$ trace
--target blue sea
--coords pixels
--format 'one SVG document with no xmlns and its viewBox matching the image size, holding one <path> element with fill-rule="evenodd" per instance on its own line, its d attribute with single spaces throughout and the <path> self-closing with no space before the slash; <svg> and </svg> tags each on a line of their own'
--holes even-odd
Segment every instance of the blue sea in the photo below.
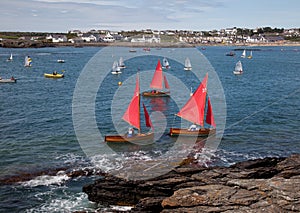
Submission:
<svg viewBox="0 0 300 213">
<path fill-rule="evenodd" d="M 221 165 L 228 166 L 241 161 L 266 157 L 284 157 L 300 151 L 300 47 L 245 47 L 253 50 L 253 59 L 240 58 L 243 48 L 230 46 L 218 47 L 209 46 L 193 48 L 151 48 L 151 52 L 144 52 L 142 48 L 136 48 L 137 53 L 128 53 L 131 48 L 123 47 L 104 48 L 98 47 L 85 47 L 79 48 L 71 47 L 24 49 L 14 49 L 0 48 L 0 76 L 5 79 L 13 76 L 18 79 L 16 84 L 0 83 L 0 212 L 62 212 L 102 210 L 106 208 L 89 201 L 86 194 L 82 192 L 82 187 L 100 177 L 96 175 L 87 176 L 83 175 L 72 177 L 67 175 L 74 171 L 104 171 L 122 175 L 136 171 L 147 170 L 155 164 L 163 165 L 162 156 L 175 167 L 183 156 L 188 156 L 183 143 L 176 147 L 176 140 L 167 135 L 169 127 L 181 124 L 174 115 L 180 108 L 179 102 L 187 100 L 190 90 L 194 91 L 207 72 L 209 72 L 208 93 L 211 97 L 217 125 L 223 127 L 214 149 L 206 148 L 193 152 L 200 165 L 208 166 Z M 140 80 L 143 84 L 140 90 L 145 90 L 150 82 L 158 60 L 162 61 L 164 56 L 168 58 L 172 68 L 164 71 L 171 87 L 171 98 L 141 98 L 155 123 L 156 143 L 144 145 L 115 145 L 108 148 L 103 141 L 103 136 L 126 128 L 126 124 L 120 119 L 133 94 L 136 74 L 139 69 Z M 120 55 L 124 57 L 126 67 L 120 75 L 112 75 L 110 71 L 113 61 L 118 60 Z M 192 59 L 193 72 L 183 70 L 184 58 L 189 55 Z M 240 60 L 243 64 L 244 74 L 237 76 L 233 74 L 235 63 Z M 65 77 L 61 79 L 44 78 L 44 73 L 54 72 L 64 73 Z M 24 58 L 29 55 L 32 59 L 32 67 L 24 67 Z M 176 99 L 180 92 L 185 85 L 186 97 Z M 235 57 L 225 56 L 228 51 L 235 51 Z M 5 61 L 13 53 L 13 62 Z M 66 63 L 57 63 L 57 59 L 64 59 Z M 92 101 L 92 105 L 88 105 L 83 101 Z M 144 125 L 141 130 L 146 131 Z"/>
</svg>

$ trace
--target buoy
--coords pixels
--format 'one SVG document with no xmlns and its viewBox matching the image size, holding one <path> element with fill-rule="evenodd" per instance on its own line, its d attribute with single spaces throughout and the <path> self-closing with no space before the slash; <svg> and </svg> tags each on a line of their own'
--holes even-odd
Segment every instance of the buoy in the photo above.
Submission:
<svg viewBox="0 0 300 213">
<path fill-rule="evenodd" d="M 121 86 L 122 84 L 121 80 L 120 82 L 119 80 L 118 85 Z"/>
</svg>

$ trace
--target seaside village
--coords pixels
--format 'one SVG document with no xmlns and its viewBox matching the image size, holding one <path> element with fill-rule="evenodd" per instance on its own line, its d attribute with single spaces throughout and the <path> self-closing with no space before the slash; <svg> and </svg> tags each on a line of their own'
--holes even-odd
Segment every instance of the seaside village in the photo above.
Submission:
<svg viewBox="0 0 300 213">
<path fill-rule="evenodd" d="M 238 28 L 234 27 L 219 30 L 205 31 L 168 30 L 164 30 L 162 31 L 149 29 L 137 31 L 136 30 L 130 31 L 120 31 L 98 30 L 92 30 L 85 32 L 78 30 L 72 30 L 67 33 L 57 33 L 29 36 L 24 36 L 16 37 L 13 39 L 32 41 L 44 41 L 56 43 L 71 43 L 75 44 L 86 43 L 107 43 L 120 42 L 143 43 L 177 43 L 200 44 L 206 45 L 213 44 L 233 45 L 246 44 L 266 44 L 270 43 L 281 44 L 300 40 L 300 32 L 298 28 L 292 29 L 281 29 L 266 27 L 252 29 Z M 6 40 L 4 35 L 4 37 L 0 35 L 0 41 Z"/>
</svg>

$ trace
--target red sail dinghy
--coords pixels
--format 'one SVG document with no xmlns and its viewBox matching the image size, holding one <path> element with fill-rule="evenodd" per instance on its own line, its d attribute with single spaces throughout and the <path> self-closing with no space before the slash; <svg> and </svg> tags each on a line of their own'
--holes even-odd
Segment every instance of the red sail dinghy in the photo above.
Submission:
<svg viewBox="0 0 300 213">
<path fill-rule="evenodd" d="M 189 121 L 193 124 L 190 128 L 170 128 L 169 134 L 172 136 L 184 135 L 185 136 L 191 136 L 206 137 L 211 133 L 215 133 L 216 129 L 216 124 L 215 124 L 213 112 L 210 100 L 207 96 L 207 85 L 208 73 L 205 77 L 199 86 L 187 102 L 176 115 L 177 116 Z M 211 126 L 211 128 L 204 128 L 205 123 Z M 204 112 L 207 108 L 206 113 Z M 206 118 L 204 122 L 205 115 Z M 199 127 L 196 126 L 201 126 Z"/>
<path fill-rule="evenodd" d="M 139 78 L 137 74 L 136 81 L 136 87 L 134 93 L 134 94 L 129 105 L 122 118 L 125 121 L 133 127 L 137 129 L 138 129 L 138 133 L 134 133 L 134 129 L 130 127 L 127 134 L 122 135 L 109 135 L 105 136 L 105 141 L 108 142 L 130 142 L 149 141 L 153 141 L 154 139 L 154 132 L 142 133 L 140 131 L 140 99 L 139 82 Z M 152 124 L 148 113 L 146 108 L 143 103 L 146 126 L 152 128 Z"/>
<path fill-rule="evenodd" d="M 150 85 L 151 91 L 146 91 L 142 93 L 143 96 L 150 97 L 159 97 L 170 96 L 170 91 L 163 91 L 164 87 L 167 90 L 171 89 L 170 88 L 166 77 L 163 73 L 161 63 L 159 59 Z"/>
</svg>

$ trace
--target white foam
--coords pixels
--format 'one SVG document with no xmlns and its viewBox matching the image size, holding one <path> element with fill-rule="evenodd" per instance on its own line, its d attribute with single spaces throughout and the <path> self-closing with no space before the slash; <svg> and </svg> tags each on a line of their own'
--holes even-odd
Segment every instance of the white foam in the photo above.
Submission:
<svg viewBox="0 0 300 213">
<path fill-rule="evenodd" d="M 59 171 L 55 176 L 45 175 L 39 176 L 31 180 L 21 183 L 21 185 L 29 187 L 44 186 L 55 185 L 59 185 L 66 181 L 70 179 L 63 171 Z"/>
<path fill-rule="evenodd" d="M 29 209 L 25 212 L 35 212 L 33 213 L 42 212 L 72 212 L 77 211 L 94 212 L 95 210 L 96 204 L 91 202 L 88 200 L 88 196 L 84 193 L 82 192 L 74 194 L 70 194 L 69 192 L 65 191 L 63 197 L 61 197 L 55 196 L 55 199 L 51 199 L 46 201 L 46 203 L 45 203 L 40 206 L 30 209 Z"/>
</svg>

